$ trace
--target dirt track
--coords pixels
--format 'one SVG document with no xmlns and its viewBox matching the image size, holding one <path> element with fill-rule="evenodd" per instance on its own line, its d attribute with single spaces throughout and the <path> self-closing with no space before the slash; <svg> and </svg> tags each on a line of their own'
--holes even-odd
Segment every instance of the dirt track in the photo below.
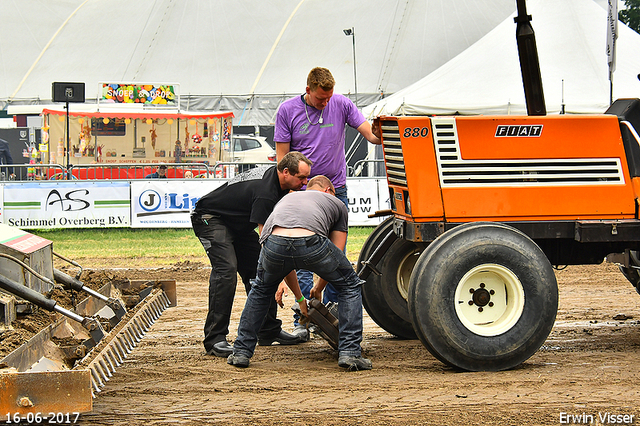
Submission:
<svg viewBox="0 0 640 426">
<path fill-rule="evenodd" d="M 403 425 L 426 424 L 551 425 L 580 423 L 613 424 L 599 418 L 607 414 L 624 415 L 635 424 L 640 424 L 638 401 L 640 394 L 640 297 L 613 265 L 579 266 L 557 272 L 560 288 L 560 305 L 556 326 L 542 349 L 515 370 L 493 373 L 469 373 L 452 370 L 438 361 L 418 342 L 395 339 L 366 317 L 363 348 L 375 367 L 371 371 L 348 373 L 337 366 L 335 351 L 320 337 L 302 345 L 287 347 L 258 347 L 249 369 L 237 369 L 227 365 L 224 359 L 205 355 L 201 342 L 205 314 L 208 269 L 197 265 L 156 270 L 130 270 L 125 273 L 131 279 L 175 278 L 178 283 L 178 307 L 166 310 L 95 400 L 93 413 L 82 415 L 82 424 L 109 425 L 220 424 L 249 425 L 311 424 L 320 425 Z M 239 285 L 233 313 L 230 340 L 234 339 L 238 320 L 246 297 Z M 280 312 L 287 329 L 291 328 L 290 310 Z"/>
</svg>

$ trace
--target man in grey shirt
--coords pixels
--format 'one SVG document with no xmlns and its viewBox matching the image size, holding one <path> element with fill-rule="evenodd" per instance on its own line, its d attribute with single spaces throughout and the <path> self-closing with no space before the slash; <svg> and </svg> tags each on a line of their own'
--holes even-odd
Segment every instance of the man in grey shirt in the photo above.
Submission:
<svg viewBox="0 0 640 426">
<path fill-rule="evenodd" d="M 307 313 L 307 305 L 298 283 L 295 270 L 302 267 L 318 274 L 320 279 L 311 290 L 311 297 L 320 300 L 328 280 L 338 291 L 338 316 L 339 322 L 338 365 L 351 371 L 372 369 L 372 363 L 361 355 L 361 347 L 363 324 L 361 285 L 365 283 L 357 275 L 343 251 L 346 242 L 348 227 L 346 206 L 335 195 L 335 190 L 330 180 L 324 176 L 316 176 L 308 182 L 307 191 L 290 193 L 280 200 L 265 223 L 259 240 L 263 245 L 259 258 L 257 275 L 247 299 L 238 328 L 238 336 L 234 343 L 233 353 L 228 358 L 228 363 L 237 367 L 247 367 L 256 347 L 257 334 L 280 282 L 284 280 L 295 296 L 303 315 Z"/>
</svg>

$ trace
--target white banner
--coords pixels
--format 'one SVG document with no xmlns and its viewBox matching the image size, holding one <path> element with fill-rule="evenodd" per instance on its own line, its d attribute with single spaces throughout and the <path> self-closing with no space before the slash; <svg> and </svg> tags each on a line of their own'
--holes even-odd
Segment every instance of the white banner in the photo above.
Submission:
<svg viewBox="0 0 640 426">
<path fill-rule="evenodd" d="M 179 227 L 191 227 L 189 213 L 193 208 L 198 199 L 223 184 L 225 180 L 204 179 L 185 182 L 181 181 L 161 180 L 131 181 L 131 227 L 136 228 Z M 368 218 L 368 215 L 378 210 L 389 208 L 386 179 L 348 179 L 347 183 L 349 203 L 349 226 L 375 226 L 381 222 L 382 218 Z"/>
<path fill-rule="evenodd" d="M 375 226 L 381 222 L 384 218 L 369 218 L 368 215 L 372 214 L 379 210 L 388 209 L 388 189 L 386 179 L 378 179 L 371 178 L 367 179 L 347 179 L 347 187 L 349 206 L 349 226 Z M 384 183 L 381 188 L 380 182 Z"/>
<path fill-rule="evenodd" d="M 123 227 L 142 228 L 191 228 L 190 213 L 198 199 L 223 184 L 227 180 L 209 179 L 177 180 L 169 179 L 153 179 L 130 181 L 56 181 L 25 183 L 5 183 L 0 192 L 0 221 L 8 225 L 26 229 Z M 384 178 L 347 179 L 349 206 L 349 226 L 377 226 L 384 218 L 368 218 L 370 214 L 390 208 L 387 184 Z"/>
<path fill-rule="evenodd" d="M 55 182 L 11 183 L 5 184 L 3 189 L 2 218 L 5 224 L 25 229 L 72 228 L 128 227 L 130 223 L 130 199 L 129 182 L 95 181 L 72 181 L 68 182 Z"/>
<path fill-rule="evenodd" d="M 191 227 L 190 213 L 198 199 L 225 183 L 225 180 L 203 179 L 195 179 L 187 182 L 180 180 L 153 179 L 142 181 L 132 181 L 131 186 L 131 224 L 133 228 L 161 228 L 170 227 L 187 228 Z"/>
<path fill-rule="evenodd" d="M 0 191 L 0 223 L 5 223 L 4 204 L 4 185 L 2 191 Z"/>
</svg>

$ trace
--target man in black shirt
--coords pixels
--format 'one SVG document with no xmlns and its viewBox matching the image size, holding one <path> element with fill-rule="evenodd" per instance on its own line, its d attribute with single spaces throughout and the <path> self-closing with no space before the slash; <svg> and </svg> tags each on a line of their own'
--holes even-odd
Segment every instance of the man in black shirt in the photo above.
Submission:
<svg viewBox="0 0 640 426">
<path fill-rule="evenodd" d="M 312 163 L 302 153 L 291 151 L 275 166 L 256 168 L 240 174 L 215 190 L 204 196 L 197 202 L 191 217 L 194 232 L 204 247 L 212 267 L 209 283 L 209 308 L 204 329 L 205 337 L 203 343 L 208 354 L 223 357 L 230 355 L 233 349 L 226 339 L 237 281 L 237 273 L 241 277 L 248 294 L 251 288 L 250 282 L 256 275 L 260 246 L 255 228 L 261 230 L 267 218 L 278 201 L 291 190 L 300 190 L 307 182 Z M 281 321 L 276 318 L 277 305 L 274 298 L 270 305 L 268 315 L 259 333 L 259 345 L 270 345 L 275 342 L 282 344 L 297 344 L 301 339 L 282 330 Z"/>
</svg>

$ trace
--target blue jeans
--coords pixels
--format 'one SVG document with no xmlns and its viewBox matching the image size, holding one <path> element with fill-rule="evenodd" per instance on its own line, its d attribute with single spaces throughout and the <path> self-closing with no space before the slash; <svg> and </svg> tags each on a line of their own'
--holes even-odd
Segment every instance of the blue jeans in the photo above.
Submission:
<svg viewBox="0 0 640 426">
<path fill-rule="evenodd" d="M 308 270 L 300 269 L 297 272 L 297 276 L 302 293 L 306 298 L 309 298 L 310 291 L 313 286 L 313 272 Z M 338 293 L 330 282 L 326 287 L 323 294 L 323 303 L 326 304 L 329 302 L 338 302 Z M 336 194 L 334 195 L 345 204 L 348 211 L 349 207 L 347 193 L 347 186 L 343 186 L 335 188 Z M 297 325 L 299 317 L 295 313 L 294 318 L 294 324 Z M 346 241 L 344 251 L 346 254 Z"/>
<path fill-rule="evenodd" d="M 259 258 L 257 275 L 253 283 L 242 313 L 238 329 L 238 336 L 234 343 L 234 353 L 252 357 L 258 338 L 258 332 L 266 318 L 268 309 L 280 283 L 288 273 L 295 269 L 304 268 L 316 273 L 328 281 L 332 282 L 338 293 L 338 305 L 339 337 L 338 348 L 340 356 L 360 356 L 363 325 L 363 315 L 361 285 L 365 282 L 358 277 L 349 260 L 328 238 L 317 235 L 305 237 L 287 237 L 270 235 L 263 245 Z"/>
<path fill-rule="evenodd" d="M 208 311 L 204 327 L 204 336 L 203 344 L 207 352 L 211 351 L 214 344 L 226 340 L 237 283 L 237 273 L 241 276 L 247 295 L 251 288 L 250 281 L 255 277 L 260 251 L 260 246 L 257 233 L 250 229 L 243 233 L 234 232 L 218 217 L 213 217 L 205 221 L 200 216 L 192 215 L 191 219 L 194 232 L 203 246 L 212 266 L 209 281 Z M 275 300 L 270 304 L 267 318 L 260 333 L 261 337 L 269 338 L 278 335 L 281 330 L 281 321 L 276 318 L 277 310 L 277 304 Z"/>
</svg>

